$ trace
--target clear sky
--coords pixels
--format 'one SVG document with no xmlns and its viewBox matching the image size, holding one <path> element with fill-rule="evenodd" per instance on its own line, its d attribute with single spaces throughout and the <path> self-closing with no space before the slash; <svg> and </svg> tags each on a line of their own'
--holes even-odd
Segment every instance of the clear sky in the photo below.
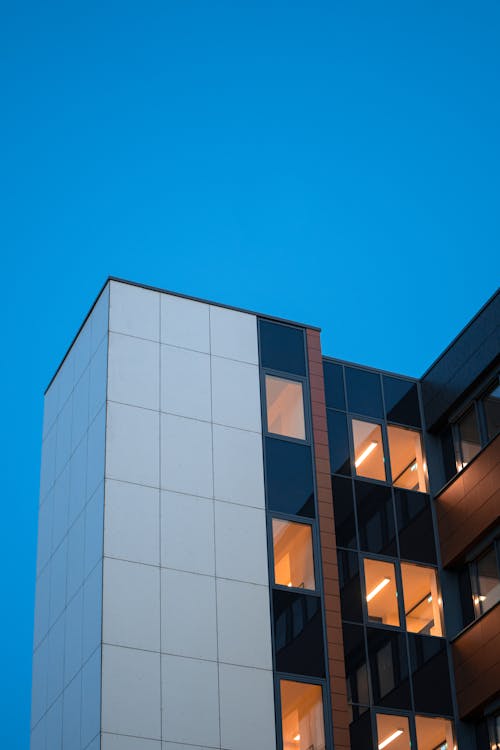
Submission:
<svg viewBox="0 0 500 750">
<path fill-rule="evenodd" d="M 189 0 L 37 2 L 4 2 L 0 11 L 0 243 L 3 277 L 3 361 L 4 519 L 0 533 L 4 647 L 0 709 L 0 746 L 5 750 L 28 750 L 28 739 L 37 500 L 43 390 L 107 274 L 322 326 L 325 353 L 418 377 L 498 286 L 500 223 L 500 4 L 495 0 L 349 1 L 193 2 Z"/>
</svg>

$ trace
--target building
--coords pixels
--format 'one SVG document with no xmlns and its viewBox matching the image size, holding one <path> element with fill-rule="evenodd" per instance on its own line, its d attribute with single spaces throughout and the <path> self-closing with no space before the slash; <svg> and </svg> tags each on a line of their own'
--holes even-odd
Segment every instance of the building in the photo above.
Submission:
<svg viewBox="0 0 500 750">
<path fill-rule="evenodd" d="M 499 343 L 500 295 L 496 293 L 419 381 L 323 356 L 318 329 L 109 278 L 46 391 L 41 474 L 32 696 L 32 750 L 371 750 L 453 750 L 500 748 Z"/>
</svg>

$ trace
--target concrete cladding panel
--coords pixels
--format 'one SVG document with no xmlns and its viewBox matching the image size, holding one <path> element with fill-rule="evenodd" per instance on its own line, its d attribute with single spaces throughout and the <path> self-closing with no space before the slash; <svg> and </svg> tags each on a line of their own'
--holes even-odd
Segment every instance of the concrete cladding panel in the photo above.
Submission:
<svg viewBox="0 0 500 750">
<path fill-rule="evenodd" d="M 79 750 L 99 747 L 100 717 L 100 665 L 102 582 L 102 550 L 104 482 L 109 285 L 101 294 L 45 394 L 41 470 L 32 686 L 31 750 L 46 750 L 57 747 Z"/>
<path fill-rule="evenodd" d="M 275 748 L 274 703 L 272 691 L 271 635 L 263 477 L 257 335 L 257 320 L 254 316 L 114 281 L 110 285 L 110 327 L 105 522 L 104 539 L 102 749 L 175 749 L 192 747 L 243 750 L 258 726 L 258 747 Z M 234 704 L 244 697 L 243 716 L 235 719 Z M 246 715 L 248 733 L 236 729 Z"/>
</svg>

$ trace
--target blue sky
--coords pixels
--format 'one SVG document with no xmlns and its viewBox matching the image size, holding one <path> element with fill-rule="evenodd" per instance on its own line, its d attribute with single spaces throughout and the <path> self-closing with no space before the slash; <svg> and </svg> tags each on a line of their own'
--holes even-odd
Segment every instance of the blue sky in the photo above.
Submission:
<svg viewBox="0 0 500 750">
<path fill-rule="evenodd" d="M 6 750 L 28 750 L 28 738 L 37 500 L 43 390 L 107 274 L 323 326 L 323 350 L 331 355 L 419 376 L 498 286 L 500 170 L 500 6 L 495 0 L 395 2 L 190 2 L 34 2 L 4 3 L 0 15 L 0 80 L 2 93 L 0 195 L 0 243 L 3 275 L 4 395 L 4 520 L 0 547 L 4 611 L 0 624 L 4 642 L 0 744 Z"/>
</svg>

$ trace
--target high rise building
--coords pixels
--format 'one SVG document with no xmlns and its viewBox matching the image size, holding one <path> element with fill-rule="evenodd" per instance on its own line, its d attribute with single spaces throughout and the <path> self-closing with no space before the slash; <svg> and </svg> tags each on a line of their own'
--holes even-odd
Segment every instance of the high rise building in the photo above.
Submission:
<svg viewBox="0 0 500 750">
<path fill-rule="evenodd" d="M 31 750 L 453 750 L 500 749 L 500 477 L 499 293 L 490 300 L 420 380 L 323 356 L 319 329 L 109 278 L 46 391 L 41 472 L 32 699 Z"/>
</svg>

